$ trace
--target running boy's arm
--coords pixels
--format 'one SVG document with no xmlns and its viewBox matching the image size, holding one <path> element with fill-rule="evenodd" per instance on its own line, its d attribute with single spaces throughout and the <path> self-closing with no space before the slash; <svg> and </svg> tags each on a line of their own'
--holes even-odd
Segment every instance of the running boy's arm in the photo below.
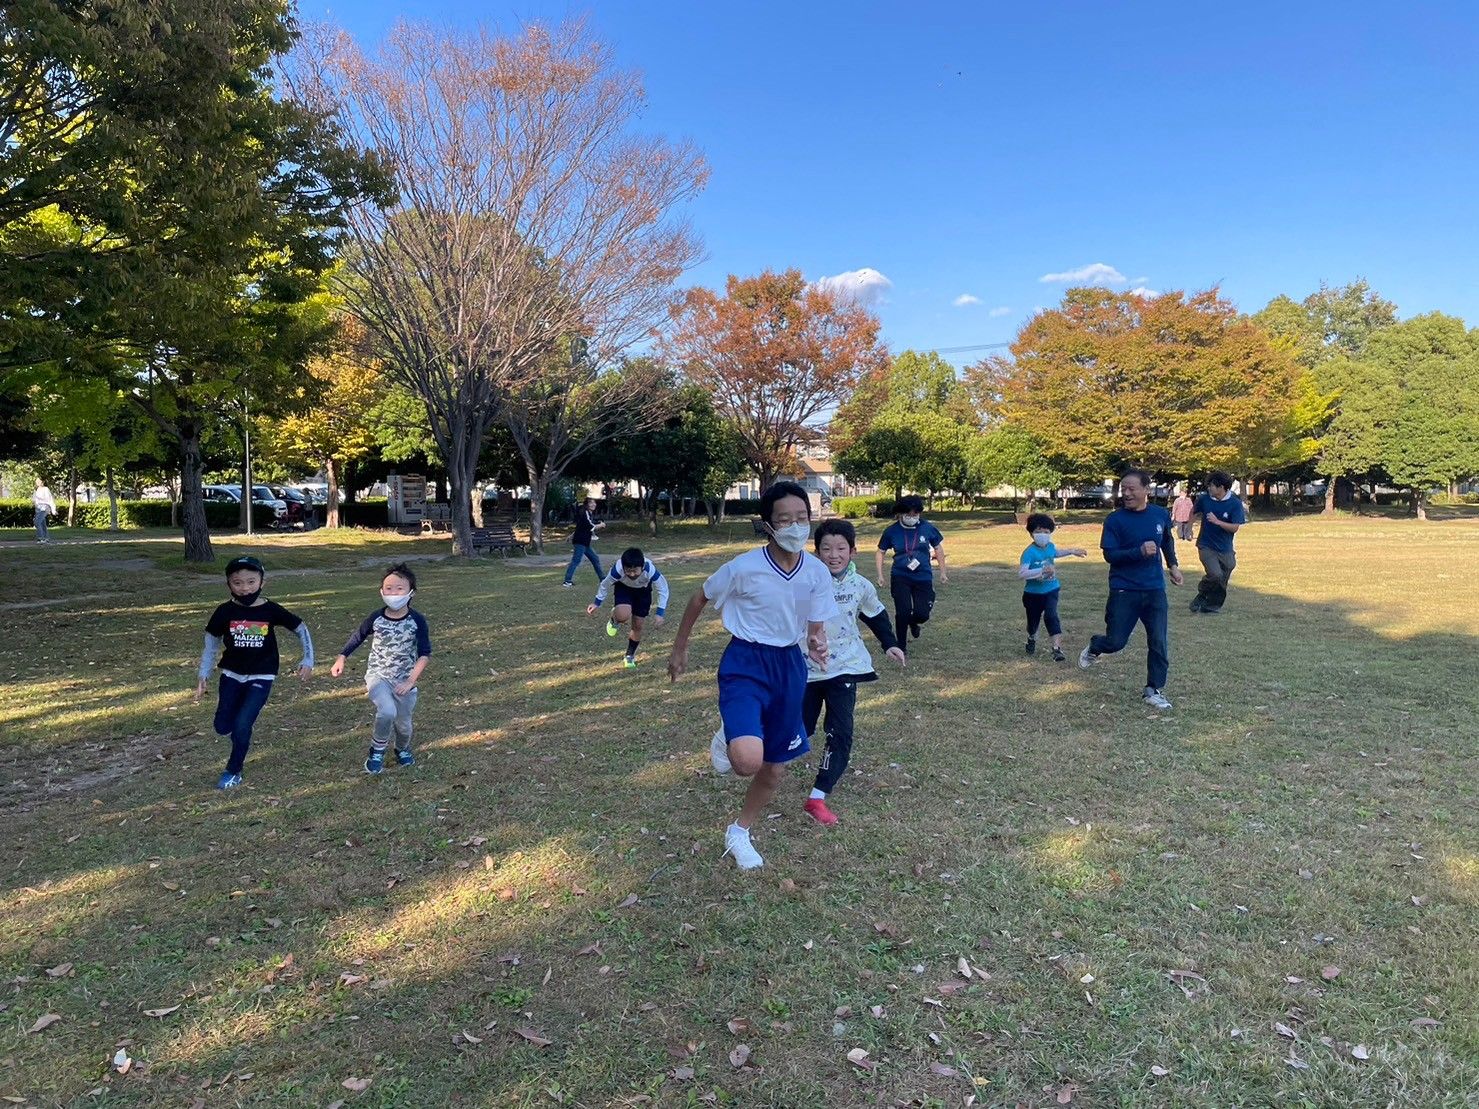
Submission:
<svg viewBox="0 0 1479 1109">
<path fill-rule="evenodd" d="M 881 546 L 875 550 L 876 572 L 876 579 L 880 586 L 885 585 L 884 566 L 884 550 Z"/>
<path fill-rule="evenodd" d="M 691 599 L 684 612 L 671 649 L 668 670 L 671 681 L 675 682 L 687 669 L 688 641 L 694 626 L 708 602 L 708 598 L 702 588 Z"/>
<path fill-rule="evenodd" d="M 651 585 L 655 588 L 656 597 L 655 617 L 660 621 L 664 620 L 670 594 L 668 582 L 654 566 L 652 570 Z"/>
<path fill-rule="evenodd" d="M 300 663 L 300 675 L 306 679 L 316 663 L 312 639 L 306 622 L 299 619 L 297 626 L 293 629 L 299 638 L 302 649 L 302 657 Z"/>
<path fill-rule="evenodd" d="M 375 619 L 378 613 L 371 613 L 349 637 L 336 658 L 331 668 L 331 675 L 335 677 L 341 676 L 348 656 L 354 652 L 365 640 L 373 636 Z"/>
<path fill-rule="evenodd" d="M 223 647 L 223 637 L 206 631 L 204 638 L 202 653 L 198 671 L 198 682 L 194 698 L 196 702 L 200 700 L 206 689 L 208 680 Z"/>
</svg>

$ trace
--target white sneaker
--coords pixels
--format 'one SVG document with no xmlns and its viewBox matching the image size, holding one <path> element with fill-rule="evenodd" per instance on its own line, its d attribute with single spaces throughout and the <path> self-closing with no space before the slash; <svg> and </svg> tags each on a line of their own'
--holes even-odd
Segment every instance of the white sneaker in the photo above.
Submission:
<svg viewBox="0 0 1479 1109">
<path fill-rule="evenodd" d="M 727 753 L 728 746 L 722 725 L 712 737 L 710 751 L 711 763 L 716 773 L 722 776 L 732 774 L 732 766 Z"/>
<path fill-rule="evenodd" d="M 1079 656 L 1078 664 L 1081 669 L 1088 669 L 1095 665 L 1100 657 L 1092 653 L 1089 646 L 1085 646 Z"/>
<path fill-rule="evenodd" d="M 1150 706 L 1159 710 L 1169 710 L 1174 707 L 1161 691 L 1148 686 L 1143 692 L 1143 701 Z"/>
<path fill-rule="evenodd" d="M 743 870 L 750 870 L 762 867 L 763 859 L 753 846 L 749 830 L 732 823 L 726 831 L 725 841 L 726 847 L 725 854 L 733 855 L 739 868 Z"/>
<path fill-rule="evenodd" d="M 569 589 L 573 588 L 573 582 L 565 581 L 567 582 L 562 582 L 562 588 Z"/>
</svg>

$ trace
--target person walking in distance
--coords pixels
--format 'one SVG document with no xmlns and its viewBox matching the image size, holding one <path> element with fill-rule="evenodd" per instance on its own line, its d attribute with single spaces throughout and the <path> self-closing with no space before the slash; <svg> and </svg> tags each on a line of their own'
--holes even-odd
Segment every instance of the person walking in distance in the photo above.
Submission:
<svg viewBox="0 0 1479 1109">
<path fill-rule="evenodd" d="M 604 575 L 600 560 L 594 549 L 595 533 L 606 526 L 595 519 L 596 500 L 588 496 L 575 511 L 575 528 L 571 540 L 573 550 L 563 584 L 563 588 L 573 588 L 573 579 L 582 558 L 587 559 L 594 568 L 599 583 Z"/>
<path fill-rule="evenodd" d="M 1226 600 L 1228 583 L 1237 562 L 1234 546 L 1234 536 L 1247 520 L 1245 507 L 1239 498 L 1231 492 L 1232 478 L 1226 472 L 1214 471 L 1208 476 L 1206 490 L 1196 501 L 1193 513 L 1202 519 L 1196 549 L 1206 573 L 1190 606 L 1192 611 L 1211 615 L 1220 612 Z"/>
<path fill-rule="evenodd" d="M 34 511 L 34 524 L 37 535 L 37 543 L 49 543 L 48 522 L 49 517 L 56 514 L 55 502 L 51 492 L 42 478 L 37 477 L 36 488 L 32 495 L 32 500 Z"/>
<path fill-rule="evenodd" d="M 1110 568 L 1105 634 L 1094 636 L 1080 654 L 1079 665 L 1086 670 L 1096 664 L 1102 656 L 1117 653 L 1125 647 L 1137 622 L 1144 625 L 1148 639 L 1147 678 L 1142 694 L 1146 704 L 1161 711 L 1173 708 L 1163 691 L 1169 672 L 1168 607 L 1162 558 L 1172 580 L 1178 587 L 1184 580 L 1177 559 L 1170 515 L 1164 508 L 1149 503 L 1150 476 L 1143 470 L 1129 470 L 1121 479 L 1122 507 L 1109 514 L 1102 527 L 1101 548 Z"/>
<path fill-rule="evenodd" d="M 1193 537 L 1192 518 L 1195 504 L 1189 495 L 1186 485 L 1178 486 L 1178 494 L 1172 506 L 1172 519 L 1176 526 L 1177 538 L 1183 541 L 1190 541 Z"/>
</svg>

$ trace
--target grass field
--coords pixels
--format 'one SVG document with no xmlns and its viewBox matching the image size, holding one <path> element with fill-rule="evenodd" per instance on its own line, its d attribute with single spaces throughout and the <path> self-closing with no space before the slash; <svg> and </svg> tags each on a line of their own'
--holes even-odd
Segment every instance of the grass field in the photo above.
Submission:
<svg viewBox="0 0 1479 1109">
<path fill-rule="evenodd" d="M 1246 528 L 1232 598 L 1223 616 L 1194 618 L 1173 590 L 1171 714 L 1142 709 L 1143 639 L 1091 672 L 1023 655 L 1015 559 L 1027 537 L 1017 528 L 948 521 L 952 578 L 904 676 L 893 670 L 861 693 L 853 770 L 834 797 L 843 824 L 825 832 L 800 815 L 807 771 L 794 771 L 755 836 L 768 865 L 746 876 L 718 856 L 740 788 L 707 769 L 721 631 L 706 619 L 686 679 L 671 688 L 662 669 L 674 625 L 653 634 L 636 673 L 584 609 L 592 576 L 568 593 L 548 560 L 425 561 L 416 604 L 430 619 L 435 649 L 417 713 L 419 766 L 370 779 L 359 770 L 369 733 L 361 654 L 337 683 L 325 664 L 375 601 L 380 565 L 393 557 L 443 554 L 444 543 L 321 533 L 254 543 L 271 570 L 266 593 L 308 618 L 324 664 L 307 686 L 284 675 L 260 720 L 243 790 L 213 791 L 226 749 L 190 696 L 203 621 L 225 588 L 160 540 L 4 548 L 0 804 L 9 852 L 0 871 L 0 971 L 5 977 L 0 1096 L 23 1105 L 518 1106 L 573 1105 L 910 1106 L 1469 1106 L 1479 1103 L 1479 683 L 1479 523 L 1301 519 Z M 741 549 L 696 528 L 667 532 L 653 547 L 681 605 L 719 560 Z M 1074 651 L 1102 620 L 1105 566 L 1094 559 L 1065 568 L 1063 614 Z M 1096 546 L 1096 528 L 1073 526 L 1066 542 Z M 109 1066 L 120 1048 L 134 1061 L 126 1075 Z"/>
</svg>

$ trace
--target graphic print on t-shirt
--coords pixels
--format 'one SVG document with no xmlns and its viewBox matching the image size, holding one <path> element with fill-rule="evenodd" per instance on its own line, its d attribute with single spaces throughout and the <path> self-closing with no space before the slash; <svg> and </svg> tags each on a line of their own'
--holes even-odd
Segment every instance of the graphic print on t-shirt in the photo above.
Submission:
<svg viewBox="0 0 1479 1109">
<path fill-rule="evenodd" d="M 264 646 L 271 627 L 267 620 L 250 619 L 251 620 L 232 620 L 229 624 L 230 645 L 239 648 L 259 648 Z"/>
</svg>

